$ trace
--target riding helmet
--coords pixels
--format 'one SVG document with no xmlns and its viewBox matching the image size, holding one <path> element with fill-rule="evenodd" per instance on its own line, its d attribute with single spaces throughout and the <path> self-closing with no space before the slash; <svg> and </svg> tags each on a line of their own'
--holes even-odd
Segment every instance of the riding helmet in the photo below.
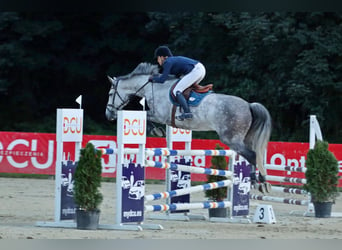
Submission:
<svg viewBox="0 0 342 250">
<path fill-rule="evenodd" d="M 173 55 L 170 49 L 166 46 L 159 46 L 155 51 L 154 55 L 156 59 L 159 56 L 173 56 Z"/>
</svg>

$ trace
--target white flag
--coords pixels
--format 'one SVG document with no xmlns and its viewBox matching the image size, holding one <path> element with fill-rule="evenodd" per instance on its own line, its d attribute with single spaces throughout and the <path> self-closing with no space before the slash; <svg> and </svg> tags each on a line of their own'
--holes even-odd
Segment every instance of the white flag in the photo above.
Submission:
<svg viewBox="0 0 342 250">
<path fill-rule="evenodd" d="M 80 106 L 81 109 L 82 101 L 82 95 L 80 95 L 76 100 L 76 101 Z"/>
<path fill-rule="evenodd" d="M 143 106 L 143 110 L 145 110 L 145 97 L 143 97 L 140 101 L 139 103 Z"/>
</svg>

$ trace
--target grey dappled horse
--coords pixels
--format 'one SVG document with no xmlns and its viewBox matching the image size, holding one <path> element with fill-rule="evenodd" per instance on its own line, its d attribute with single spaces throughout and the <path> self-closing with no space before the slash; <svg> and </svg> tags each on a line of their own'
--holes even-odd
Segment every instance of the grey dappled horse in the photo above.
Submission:
<svg viewBox="0 0 342 250">
<path fill-rule="evenodd" d="M 252 183 L 255 184 L 255 167 L 257 166 L 259 170 L 259 181 L 263 184 L 258 186 L 261 192 L 269 192 L 271 187 L 266 181 L 266 171 L 263 164 L 264 153 L 268 143 L 271 131 L 271 118 L 268 111 L 262 104 L 256 103 L 249 103 L 239 97 L 216 93 L 209 93 L 201 102 L 198 106 L 190 108 L 193 114 L 193 119 L 181 121 L 175 120 L 175 125 L 180 128 L 196 131 L 216 131 L 221 142 L 244 157 L 254 167 L 251 171 Z M 172 77 L 163 84 L 148 82 L 149 75 L 158 74 L 158 66 L 147 63 L 140 63 L 133 72 L 124 76 L 109 78 L 111 85 L 106 111 L 106 118 L 111 121 L 116 120 L 118 110 L 122 110 L 129 103 L 131 98 L 135 96 L 145 97 L 148 108 L 147 113 L 147 119 L 150 121 L 171 126 L 171 113 L 173 104 L 169 101 L 169 92 L 171 87 L 178 79 Z M 177 108 L 176 115 L 180 112 Z"/>
</svg>

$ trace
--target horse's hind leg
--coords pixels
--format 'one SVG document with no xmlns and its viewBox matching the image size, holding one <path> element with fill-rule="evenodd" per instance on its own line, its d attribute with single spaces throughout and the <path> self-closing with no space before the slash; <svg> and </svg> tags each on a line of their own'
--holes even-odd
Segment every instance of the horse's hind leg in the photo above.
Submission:
<svg viewBox="0 0 342 250">
<path fill-rule="evenodd" d="M 256 157 L 256 153 L 253 151 L 249 149 L 241 142 L 239 143 L 233 143 L 227 144 L 228 146 L 238 154 L 244 157 L 252 166 L 250 174 L 252 185 L 256 184 L 257 179 L 256 178 Z"/>
<path fill-rule="evenodd" d="M 256 168 L 256 153 L 248 148 L 244 143 L 240 142 L 234 142 L 236 143 L 231 143 L 230 142 L 229 147 L 240 155 L 244 157 L 252 166 L 250 174 L 251 180 L 251 184 L 253 187 L 257 187 Z M 268 192 L 270 192 L 271 188 L 267 182 L 266 183 L 266 178 L 262 175 L 260 173 L 258 179 L 261 184 L 258 187 L 259 191 L 263 193 Z"/>
</svg>

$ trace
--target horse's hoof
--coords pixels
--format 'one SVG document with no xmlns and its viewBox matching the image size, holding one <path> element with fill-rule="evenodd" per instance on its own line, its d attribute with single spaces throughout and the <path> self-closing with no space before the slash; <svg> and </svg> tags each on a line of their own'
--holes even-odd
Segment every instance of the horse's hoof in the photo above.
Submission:
<svg viewBox="0 0 342 250">
<path fill-rule="evenodd" d="M 164 128 L 158 127 L 158 128 L 156 127 L 152 129 L 150 134 L 154 136 L 163 137 L 165 137 L 166 134 L 164 130 L 162 129 Z"/>
<path fill-rule="evenodd" d="M 261 183 L 258 188 L 258 189 L 261 193 L 265 193 L 266 191 L 265 185 L 262 183 Z"/>
<path fill-rule="evenodd" d="M 272 185 L 271 184 L 266 182 L 265 184 L 264 182 L 264 184 L 266 191 L 266 192 L 270 193 L 272 189 Z"/>
<path fill-rule="evenodd" d="M 271 184 L 270 184 L 266 182 L 264 183 L 260 183 L 258 189 L 261 193 L 270 193 L 272 189 L 272 188 Z"/>
</svg>

